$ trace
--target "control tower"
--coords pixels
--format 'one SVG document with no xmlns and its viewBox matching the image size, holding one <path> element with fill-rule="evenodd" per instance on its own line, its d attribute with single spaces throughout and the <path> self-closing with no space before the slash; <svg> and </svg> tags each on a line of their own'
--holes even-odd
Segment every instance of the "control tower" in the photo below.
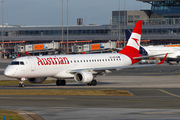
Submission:
<svg viewBox="0 0 180 120">
<path fill-rule="evenodd" d="M 151 8 L 151 12 L 166 18 L 180 18 L 180 0 L 136 0 L 139 1 L 148 3 L 152 5 Z"/>
</svg>

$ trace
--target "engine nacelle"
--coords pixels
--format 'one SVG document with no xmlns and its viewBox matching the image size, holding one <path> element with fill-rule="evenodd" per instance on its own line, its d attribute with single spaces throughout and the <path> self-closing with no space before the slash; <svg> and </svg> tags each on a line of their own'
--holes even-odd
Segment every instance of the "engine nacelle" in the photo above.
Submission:
<svg viewBox="0 0 180 120">
<path fill-rule="evenodd" d="M 41 83 L 45 81 L 47 77 L 42 77 L 44 78 L 27 78 L 27 80 L 31 83 Z"/>
<path fill-rule="evenodd" d="M 93 76 L 91 72 L 77 72 L 74 76 L 75 81 L 81 83 L 88 83 L 92 81 L 93 80 Z"/>
</svg>

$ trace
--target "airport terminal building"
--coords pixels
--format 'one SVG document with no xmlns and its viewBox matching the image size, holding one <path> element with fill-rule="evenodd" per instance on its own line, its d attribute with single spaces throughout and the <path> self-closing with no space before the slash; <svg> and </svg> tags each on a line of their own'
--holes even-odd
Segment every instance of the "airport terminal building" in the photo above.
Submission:
<svg viewBox="0 0 180 120">
<path fill-rule="evenodd" d="M 87 25 L 76 25 L 68 27 L 68 44 L 69 48 L 74 44 L 82 44 L 93 43 L 106 42 L 110 40 L 112 41 L 116 41 L 116 47 L 123 47 L 124 39 L 124 29 L 129 29 L 132 31 L 137 20 L 143 20 L 142 35 L 143 45 L 148 45 L 171 44 L 169 43 L 175 44 L 180 43 L 180 0 L 138 0 L 136 1 L 145 2 L 151 4 L 151 10 L 129 11 L 112 11 L 112 23 L 108 25 L 97 25 L 93 24 Z M 6 49 L 6 51 L 12 51 L 14 45 L 19 44 L 25 45 L 26 44 L 49 43 L 53 41 L 55 42 L 59 42 L 59 44 L 63 44 L 62 47 L 66 49 L 67 43 L 67 26 L 63 26 L 63 32 L 62 31 L 62 26 L 24 26 L 18 25 L 14 26 L 6 24 L 4 26 L 4 33 L 2 38 L 2 30 L 0 26 L 0 36 L 1 34 L 0 41 L 4 40 L 4 46 Z M 63 33 L 63 41 L 62 40 L 62 33 Z"/>
</svg>

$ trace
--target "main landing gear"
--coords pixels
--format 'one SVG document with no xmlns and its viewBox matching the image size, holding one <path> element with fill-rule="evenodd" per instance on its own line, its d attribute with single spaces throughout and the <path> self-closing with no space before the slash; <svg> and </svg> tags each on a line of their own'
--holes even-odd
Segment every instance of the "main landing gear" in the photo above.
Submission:
<svg viewBox="0 0 180 120">
<path fill-rule="evenodd" d="M 93 79 L 90 83 L 87 83 L 88 86 L 96 86 L 97 84 L 97 80 Z"/>
<path fill-rule="evenodd" d="M 21 78 L 19 85 L 19 87 L 24 87 L 24 84 L 25 78 Z"/>
<path fill-rule="evenodd" d="M 56 81 L 56 85 L 59 86 L 65 86 L 66 85 L 66 81 L 64 80 L 59 79 Z"/>
</svg>

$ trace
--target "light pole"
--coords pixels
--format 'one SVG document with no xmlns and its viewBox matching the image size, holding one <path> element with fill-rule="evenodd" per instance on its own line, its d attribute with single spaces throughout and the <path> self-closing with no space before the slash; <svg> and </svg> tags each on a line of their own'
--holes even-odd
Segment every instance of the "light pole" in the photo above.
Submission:
<svg viewBox="0 0 180 120">
<path fill-rule="evenodd" d="M 119 40 L 120 42 L 120 0 L 119 1 Z M 118 44 L 119 47 L 119 42 Z"/>
<path fill-rule="evenodd" d="M 124 1 L 124 48 L 125 46 L 125 0 Z M 127 16 L 126 15 L 126 17 L 127 17 Z"/>
<path fill-rule="evenodd" d="M 67 54 L 69 52 L 68 41 L 68 0 L 67 1 Z"/>
<path fill-rule="evenodd" d="M 62 47 L 63 37 L 63 0 L 62 1 L 62 40 L 61 45 L 61 49 L 62 51 Z"/>
<path fill-rule="evenodd" d="M 87 26 L 89 23 L 89 16 L 87 16 Z"/>
<path fill-rule="evenodd" d="M 4 55 L 3 55 L 5 59 L 5 54 L 4 45 L 4 20 L 3 16 L 4 18 L 3 11 L 3 5 L 4 1 L 2 0 L 2 50 L 4 53 L 3 52 Z"/>
</svg>

